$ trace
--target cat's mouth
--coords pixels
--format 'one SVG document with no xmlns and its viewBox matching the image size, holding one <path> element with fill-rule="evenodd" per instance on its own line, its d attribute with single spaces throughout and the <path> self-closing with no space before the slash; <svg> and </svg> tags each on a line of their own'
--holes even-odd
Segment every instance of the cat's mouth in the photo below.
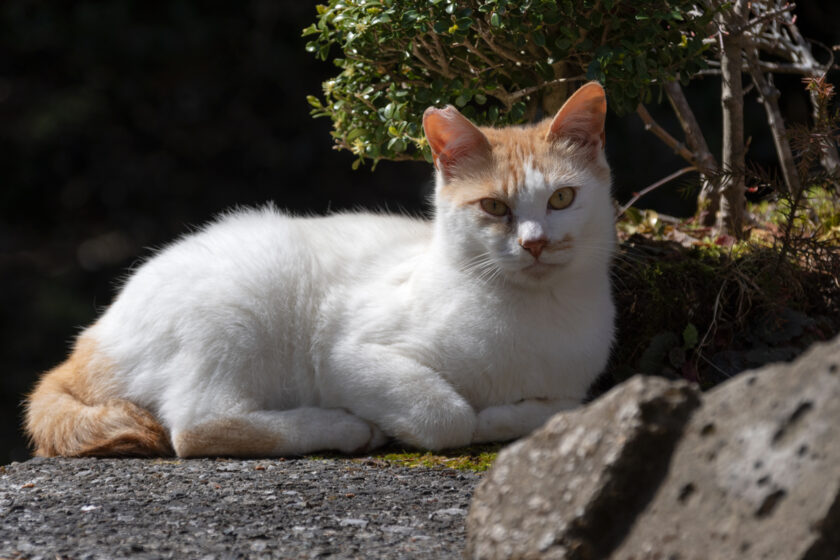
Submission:
<svg viewBox="0 0 840 560">
<path fill-rule="evenodd" d="M 549 263 L 537 260 L 521 269 L 522 272 L 534 278 L 540 278 L 544 277 L 563 266 L 563 263 Z"/>
</svg>

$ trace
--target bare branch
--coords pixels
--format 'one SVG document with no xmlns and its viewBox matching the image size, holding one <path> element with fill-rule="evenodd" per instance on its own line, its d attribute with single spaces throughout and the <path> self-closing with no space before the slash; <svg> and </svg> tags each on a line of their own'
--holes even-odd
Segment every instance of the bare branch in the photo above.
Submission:
<svg viewBox="0 0 840 560">
<path fill-rule="evenodd" d="M 768 121 L 781 167 L 783 176 L 788 189 L 791 194 L 796 193 L 802 188 L 780 109 L 778 103 L 780 93 L 765 76 L 760 69 L 757 50 L 753 48 L 746 50 L 746 57 L 751 77 L 758 91 L 767 114 Z"/>
<path fill-rule="evenodd" d="M 665 92 L 674 111 L 683 129 L 688 144 L 693 153 L 702 177 L 702 187 L 699 198 L 700 205 L 704 207 L 701 215 L 702 223 L 707 226 L 713 226 L 720 206 L 721 191 L 720 186 L 719 166 L 716 159 L 709 149 L 701 128 L 684 94 L 679 82 L 674 81 L 664 85 Z"/>
<path fill-rule="evenodd" d="M 429 58 L 423 54 L 423 52 L 418 48 L 416 43 L 412 43 L 412 55 L 422 62 L 425 67 L 436 73 L 442 75 L 448 78 L 452 78 L 453 76 L 447 74 L 445 69 L 439 66 Z M 424 42 L 420 39 L 421 42 L 426 46 Z"/>
<path fill-rule="evenodd" d="M 782 63 L 759 60 L 758 63 L 759 67 L 762 72 L 769 72 L 777 74 L 789 74 L 807 76 L 814 76 L 815 68 L 809 64 L 791 63 Z M 710 76 L 721 76 L 721 70 L 719 64 L 714 61 L 708 61 L 710 68 L 700 70 L 693 75 L 697 77 Z M 742 72 L 749 73 L 749 65 L 743 64 L 741 70 Z"/>
<path fill-rule="evenodd" d="M 623 206 L 619 210 L 616 216 L 616 219 L 620 217 L 643 196 L 667 183 L 676 178 L 684 174 L 694 171 L 698 171 L 697 167 L 693 166 L 687 166 L 665 177 L 643 189 L 637 193 Z"/>
<path fill-rule="evenodd" d="M 514 101 L 537 92 L 543 89 L 559 84 L 568 82 L 581 81 L 587 78 L 584 74 L 572 77 L 564 78 L 559 78 L 510 93 L 510 99 Z"/>
<path fill-rule="evenodd" d="M 791 12 L 796 6 L 796 4 L 786 3 L 786 4 L 777 9 L 771 10 L 762 14 L 730 32 L 734 34 L 740 34 L 758 25 L 779 17 L 781 15 L 787 12 Z"/>
<path fill-rule="evenodd" d="M 637 106 L 636 111 L 645 125 L 645 129 L 651 132 L 659 138 L 667 145 L 673 149 L 675 153 L 679 155 L 694 166 L 698 165 L 693 153 L 682 143 L 671 135 L 654 120 L 642 103 Z"/>
</svg>

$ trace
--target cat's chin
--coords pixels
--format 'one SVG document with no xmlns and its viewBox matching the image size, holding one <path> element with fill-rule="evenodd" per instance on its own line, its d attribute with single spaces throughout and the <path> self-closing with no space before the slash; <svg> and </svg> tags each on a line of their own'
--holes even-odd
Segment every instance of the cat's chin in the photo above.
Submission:
<svg viewBox="0 0 840 560">
<path fill-rule="evenodd" d="M 539 284 L 551 279 L 562 269 L 565 267 L 566 263 L 548 263 L 536 261 L 519 270 L 518 276 L 527 283 L 532 284 Z"/>
</svg>

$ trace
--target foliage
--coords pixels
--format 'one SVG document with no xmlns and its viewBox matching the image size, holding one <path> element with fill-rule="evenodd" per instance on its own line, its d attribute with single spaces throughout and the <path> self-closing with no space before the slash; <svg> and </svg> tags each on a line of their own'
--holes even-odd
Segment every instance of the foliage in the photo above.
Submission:
<svg viewBox="0 0 840 560">
<path fill-rule="evenodd" d="M 713 243 L 687 248 L 673 241 L 655 241 L 637 234 L 625 242 L 615 269 L 619 334 L 608 373 L 594 392 L 598 393 L 636 373 L 686 379 L 708 389 L 742 371 L 772 362 L 792 359 L 814 342 L 828 339 L 839 331 L 836 273 L 840 270 L 840 251 L 834 250 L 831 256 L 835 272 L 810 270 L 788 260 L 777 269 L 778 251 L 752 241 L 728 248 Z"/>
<path fill-rule="evenodd" d="M 420 124 L 423 111 L 430 105 L 454 104 L 467 116 L 479 124 L 504 125 L 534 118 L 540 110 L 554 112 L 565 97 L 565 81 L 598 80 L 606 85 L 612 109 L 624 114 L 652 95 L 652 85 L 692 74 L 702 66 L 703 30 L 712 15 L 691 10 L 693 1 L 615 0 L 411 0 L 330 0 L 328 5 L 318 5 L 318 21 L 302 32 L 311 39 L 306 48 L 324 61 L 334 55 L 333 47 L 342 51 L 333 61 L 341 71 L 323 84 L 324 100 L 309 96 L 313 116 L 328 116 L 333 120 L 335 144 L 358 155 L 356 165 L 365 159 L 411 159 L 429 155 Z"/>
</svg>

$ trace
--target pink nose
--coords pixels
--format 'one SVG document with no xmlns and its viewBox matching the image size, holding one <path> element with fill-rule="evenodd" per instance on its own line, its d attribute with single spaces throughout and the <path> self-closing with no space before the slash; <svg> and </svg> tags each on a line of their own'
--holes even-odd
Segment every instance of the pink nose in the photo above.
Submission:
<svg viewBox="0 0 840 560">
<path fill-rule="evenodd" d="M 526 250 L 533 255 L 534 259 L 538 259 L 542 251 L 547 244 L 547 239 L 543 238 L 534 239 L 525 241 L 524 242 L 520 240 L 520 245 Z"/>
</svg>

